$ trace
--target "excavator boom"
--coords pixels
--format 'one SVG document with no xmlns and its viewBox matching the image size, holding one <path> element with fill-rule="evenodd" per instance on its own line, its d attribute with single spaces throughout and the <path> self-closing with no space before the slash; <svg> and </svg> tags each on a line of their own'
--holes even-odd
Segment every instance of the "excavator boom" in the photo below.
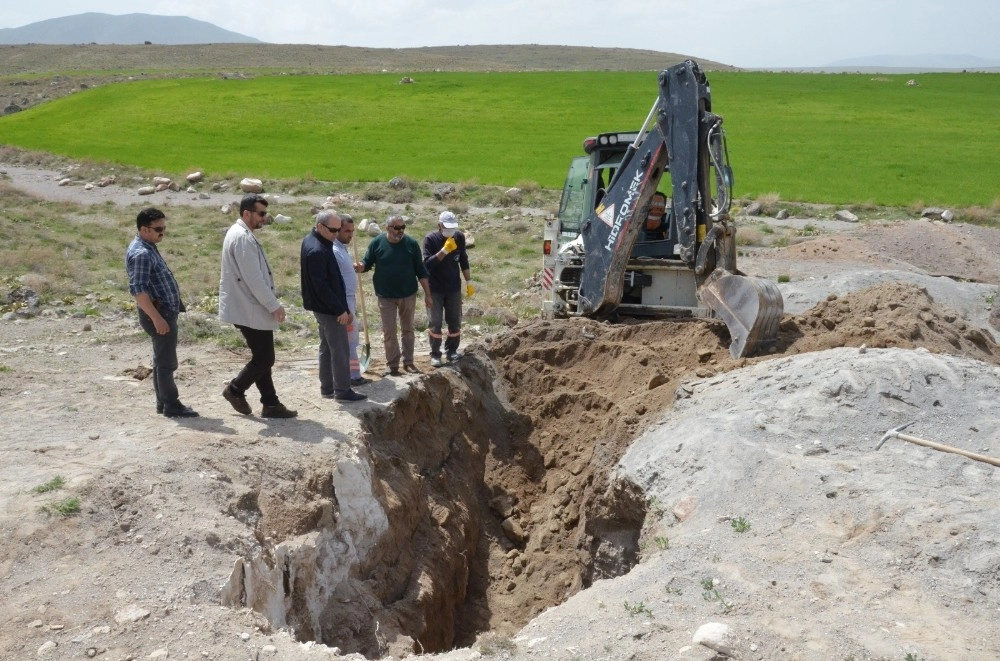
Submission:
<svg viewBox="0 0 1000 661">
<path fill-rule="evenodd" d="M 733 339 L 729 350 L 734 357 L 749 355 L 775 342 L 784 304 L 775 283 L 739 274 L 735 261 L 735 231 L 728 216 L 732 173 L 727 161 L 722 118 L 712 113 L 709 83 L 697 64 L 689 60 L 659 73 L 659 94 L 641 129 L 633 134 L 603 134 L 586 148 L 590 156 L 587 174 L 577 183 L 572 170 L 567 182 L 557 230 L 546 234 L 558 244 L 574 228 L 572 199 L 588 201 L 579 217 L 578 236 L 555 257 L 547 256 L 545 283 L 552 312 L 597 318 L 630 309 L 646 313 L 702 308 L 726 323 Z M 662 178 L 669 173 L 671 202 L 661 224 L 649 214 L 664 205 L 653 203 Z M 628 288 L 630 301 L 623 304 L 623 292 Z M 602 179 L 610 174 L 606 187 Z"/>
</svg>

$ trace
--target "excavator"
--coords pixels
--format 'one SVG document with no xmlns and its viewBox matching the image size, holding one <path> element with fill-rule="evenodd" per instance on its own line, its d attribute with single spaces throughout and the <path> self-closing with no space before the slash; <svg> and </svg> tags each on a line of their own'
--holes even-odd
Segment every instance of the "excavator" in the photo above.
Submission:
<svg viewBox="0 0 1000 661">
<path fill-rule="evenodd" d="M 733 179 L 721 117 L 712 113 L 709 82 L 696 62 L 688 60 L 659 72 L 659 94 L 639 131 L 604 133 L 584 140 L 584 155 L 572 160 L 557 215 L 547 220 L 543 240 L 543 318 L 685 315 L 724 320 L 731 336 L 730 353 L 735 359 L 764 351 L 775 345 L 784 303 L 775 282 L 741 273 L 736 266 L 735 229 L 729 215 Z"/>
</svg>

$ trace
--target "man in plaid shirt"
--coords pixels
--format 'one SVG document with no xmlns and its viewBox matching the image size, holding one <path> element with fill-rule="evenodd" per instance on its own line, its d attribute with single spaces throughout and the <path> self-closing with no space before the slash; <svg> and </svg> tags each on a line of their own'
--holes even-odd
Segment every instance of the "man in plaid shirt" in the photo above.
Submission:
<svg viewBox="0 0 1000 661">
<path fill-rule="evenodd" d="M 177 366 L 177 317 L 184 309 L 177 282 L 157 249 L 157 244 L 163 240 L 166 229 L 166 218 L 163 212 L 154 208 L 146 208 L 139 212 L 136 220 L 137 234 L 128 247 L 125 260 L 130 292 L 136 302 L 140 326 L 152 338 L 153 346 L 152 380 L 156 397 L 156 411 L 168 417 L 197 417 L 198 413 L 180 402 L 174 376 Z"/>
</svg>

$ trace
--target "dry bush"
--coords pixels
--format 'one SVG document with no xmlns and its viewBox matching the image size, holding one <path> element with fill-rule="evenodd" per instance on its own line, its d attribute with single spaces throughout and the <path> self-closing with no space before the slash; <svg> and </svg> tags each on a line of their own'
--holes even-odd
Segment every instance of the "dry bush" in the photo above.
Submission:
<svg viewBox="0 0 1000 661">
<path fill-rule="evenodd" d="M 459 217 L 461 217 L 467 214 L 469 210 L 469 206 L 463 202 L 453 201 L 448 204 L 447 209 L 455 214 Z"/>
<path fill-rule="evenodd" d="M 380 184 L 372 184 L 363 191 L 363 198 L 368 201 L 379 201 L 385 199 L 387 193 L 385 187 Z"/>
<path fill-rule="evenodd" d="M 25 287 L 31 289 L 40 295 L 45 295 L 51 292 L 53 288 L 53 284 L 51 280 L 48 276 L 38 273 L 27 273 L 19 278 L 20 283 Z"/>
<path fill-rule="evenodd" d="M 780 199 L 780 193 L 775 192 L 771 192 L 757 196 L 756 200 L 761 206 L 761 214 L 765 215 L 772 216 L 777 212 Z"/>
<path fill-rule="evenodd" d="M 759 229 L 752 227 L 742 227 L 737 232 L 735 238 L 736 245 L 741 246 L 764 246 L 764 235 Z"/>
<path fill-rule="evenodd" d="M 386 200 L 391 203 L 398 204 L 408 204 L 414 202 L 414 192 L 409 188 L 404 188 L 400 189 L 391 189 L 386 196 Z"/>
</svg>

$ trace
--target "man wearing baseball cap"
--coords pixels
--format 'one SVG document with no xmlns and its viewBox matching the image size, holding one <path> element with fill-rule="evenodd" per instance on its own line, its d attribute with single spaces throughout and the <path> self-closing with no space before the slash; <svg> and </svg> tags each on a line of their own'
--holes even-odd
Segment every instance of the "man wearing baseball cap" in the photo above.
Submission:
<svg viewBox="0 0 1000 661">
<path fill-rule="evenodd" d="M 459 360 L 458 348 L 461 340 L 462 296 L 461 290 L 463 277 L 466 284 L 466 296 L 472 296 L 475 290 L 471 277 L 465 236 L 458 228 L 458 221 L 454 213 L 445 210 L 439 217 L 438 230 L 426 235 L 423 241 L 422 251 L 425 265 L 428 272 L 432 304 L 429 310 L 428 331 L 430 342 L 431 365 L 439 368 L 442 364 L 442 341 L 444 341 L 444 354 L 449 363 Z M 447 323 L 447 337 L 442 334 L 442 322 Z"/>
</svg>

